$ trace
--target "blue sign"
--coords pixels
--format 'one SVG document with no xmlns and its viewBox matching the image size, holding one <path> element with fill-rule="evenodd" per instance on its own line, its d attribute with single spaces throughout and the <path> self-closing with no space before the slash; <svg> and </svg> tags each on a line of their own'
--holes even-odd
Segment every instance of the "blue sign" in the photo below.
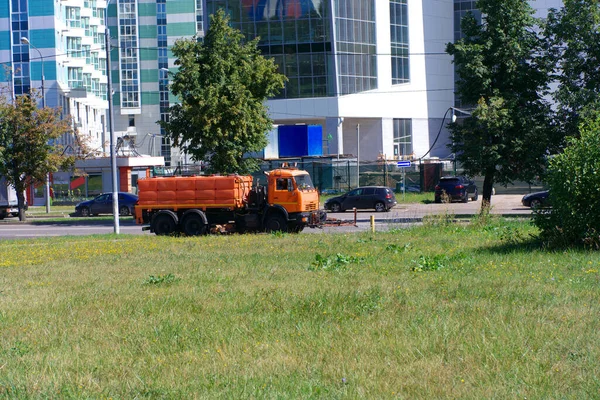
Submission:
<svg viewBox="0 0 600 400">
<path fill-rule="evenodd" d="M 397 163 L 397 167 L 402 168 L 406 167 L 410 167 L 411 165 L 411 161 L 398 161 Z"/>
</svg>

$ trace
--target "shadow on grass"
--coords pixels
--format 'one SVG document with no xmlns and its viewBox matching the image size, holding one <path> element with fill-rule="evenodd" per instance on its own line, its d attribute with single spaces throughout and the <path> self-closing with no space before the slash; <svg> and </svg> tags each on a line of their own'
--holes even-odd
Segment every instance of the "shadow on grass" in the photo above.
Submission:
<svg viewBox="0 0 600 400">
<path fill-rule="evenodd" d="M 540 238 L 536 236 L 531 235 L 527 238 L 516 240 L 504 241 L 500 244 L 482 247 L 477 251 L 481 253 L 494 254 L 526 253 L 536 251 L 552 252 L 555 250 L 548 249 Z"/>
</svg>

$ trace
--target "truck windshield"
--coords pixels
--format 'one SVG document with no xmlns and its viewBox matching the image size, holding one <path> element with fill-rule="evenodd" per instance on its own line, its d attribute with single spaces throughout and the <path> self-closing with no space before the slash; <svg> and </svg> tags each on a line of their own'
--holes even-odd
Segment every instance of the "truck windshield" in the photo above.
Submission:
<svg viewBox="0 0 600 400">
<path fill-rule="evenodd" d="M 311 179 L 309 174 L 301 174 L 303 175 L 298 175 L 294 177 L 296 182 L 296 184 L 299 190 L 307 190 L 314 189 L 314 187 Z"/>
</svg>

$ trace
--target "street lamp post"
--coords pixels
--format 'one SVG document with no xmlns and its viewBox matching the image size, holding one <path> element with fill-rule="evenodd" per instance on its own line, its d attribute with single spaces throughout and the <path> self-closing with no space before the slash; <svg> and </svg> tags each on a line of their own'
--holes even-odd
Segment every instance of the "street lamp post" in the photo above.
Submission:
<svg viewBox="0 0 600 400">
<path fill-rule="evenodd" d="M 117 177 L 117 169 L 116 152 L 114 126 L 113 109 L 113 100 L 110 58 L 110 36 L 108 26 L 108 6 L 111 0 L 108 0 L 104 14 L 105 36 L 106 65 L 107 73 L 107 83 L 108 107 L 110 147 L 110 160 L 112 180 L 113 215 L 114 234 L 120 234 L 119 217 L 118 190 Z"/>
<path fill-rule="evenodd" d="M 37 51 L 39 55 L 41 62 L 41 81 L 42 103 L 42 108 L 46 108 L 45 99 L 45 92 L 44 81 L 45 77 L 44 70 L 44 58 L 41 53 L 39 49 L 30 43 L 29 39 L 25 37 L 21 37 L 21 43 L 25 44 Z M 49 173 L 46 174 L 45 191 L 45 199 L 46 213 L 50 213 L 50 177 Z"/>
</svg>

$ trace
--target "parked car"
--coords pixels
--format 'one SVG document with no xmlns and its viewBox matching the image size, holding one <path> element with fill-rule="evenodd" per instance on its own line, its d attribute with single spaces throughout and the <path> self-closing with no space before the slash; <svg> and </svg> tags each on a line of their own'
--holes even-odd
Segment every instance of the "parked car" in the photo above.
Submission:
<svg viewBox="0 0 600 400">
<path fill-rule="evenodd" d="M 353 208 L 362 209 L 374 209 L 378 212 L 388 211 L 398 203 L 393 192 L 390 188 L 382 186 L 367 186 L 365 187 L 359 187 L 342 195 L 328 199 L 324 204 L 324 208 L 333 212 L 342 212 Z"/>
<path fill-rule="evenodd" d="M 544 191 L 536 192 L 528 194 L 522 197 L 522 202 L 523 206 L 533 208 L 543 207 L 549 205 L 549 190 Z"/>
<path fill-rule="evenodd" d="M 448 176 L 441 178 L 435 188 L 435 202 L 440 203 L 447 200 L 452 201 L 457 200 L 467 204 L 469 198 L 475 201 L 478 199 L 478 190 L 474 181 L 464 176 Z"/>
<path fill-rule="evenodd" d="M 113 200 L 112 202 L 113 194 L 111 193 L 103 193 L 93 199 L 79 203 L 75 206 L 76 214 L 86 217 L 91 215 L 106 214 L 113 214 Z M 125 192 L 119 192 L 118 195 L 119 215 L 123 216 L 132 215 L 134 214 L 134 207 L 138 200 L 138 196 Z"/>
</svg>

